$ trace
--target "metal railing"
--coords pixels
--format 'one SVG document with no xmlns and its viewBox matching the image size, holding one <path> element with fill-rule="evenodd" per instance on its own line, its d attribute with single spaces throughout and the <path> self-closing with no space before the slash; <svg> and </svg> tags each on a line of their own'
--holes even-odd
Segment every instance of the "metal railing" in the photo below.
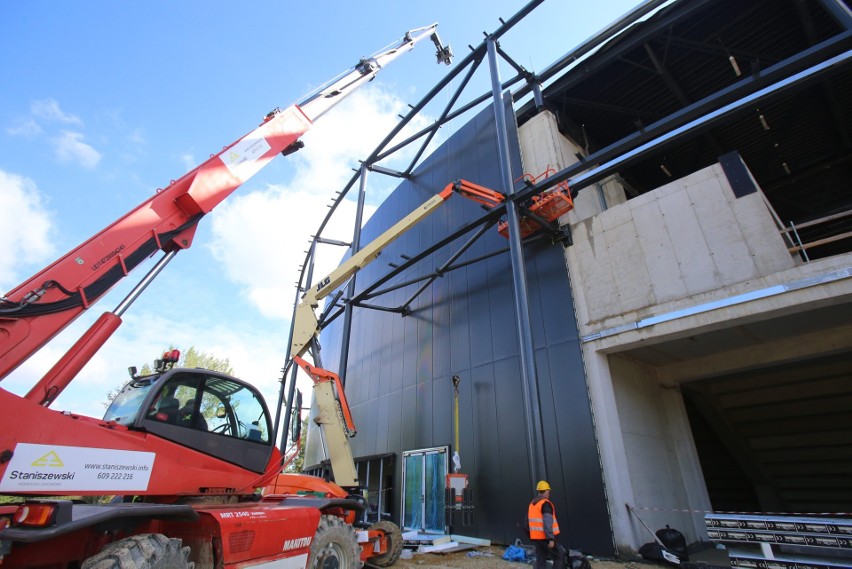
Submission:
<svg viewBox="0 0 852 569">
<path fill-rule="evenodd" d="M 787 238 L 792 245 L 787 249 L 792 254 L 800 254 L 805 262 L 809 262 L 808 249 L 847 239 L 852 239 L 852 231 L 842 231 L 832 235 L 824 236 L 832 230 L 821 232 L 818 238 L 811 240 L 803 240 L 800 231 L 804 229 L 810 228 L 830 223 L 848 217 L 852 216 L 852 209 L 847 211 L 834 214 L 806 222 L 797 225 L 790 221 L 789 226 L 779 230 L 783 237 Z M 842 224 L 841 229 L 849 228 L 849 224 Z"/>
</svg>

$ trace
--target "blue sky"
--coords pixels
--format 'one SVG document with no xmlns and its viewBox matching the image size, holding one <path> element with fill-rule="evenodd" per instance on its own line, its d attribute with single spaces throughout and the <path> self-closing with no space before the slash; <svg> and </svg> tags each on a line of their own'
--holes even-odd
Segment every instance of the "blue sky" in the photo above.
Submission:
<svg viewBox="0 0 852 569">
<path fill-rule="evenodd" d="M 23 2 L 5 4 L 0 22 L 0 210 L 0 292 L 5 293 L 222 148 L 256 127 L 268 110 L 289 105 L 340 72 L 402 36 L 406 30 L 439 22 L 439 34 L 460 58 L 525 3 L 511 0 L 314 2 L 106 1 L 67 2 L 48 0 L 35 7 Z M 434 46 L 426 41 L 382 72 L 376 80 L 319 121 L 305 136 L 306 148 L 292 156 L 275 160 L 202 221 L 192 248 L 181 253 L 125 315 L 123 326 L 52 407 L 100 417 L 107 392 L 127 380 L 127 366 L 148 363 L 168 345 L 196 348 L 230 360 L 237 375 L 261 387 L 272 406 L 285 353 L 299 264 L 334 192 L 342 188 L 354 168 L 392 128 L 409 104 L 416 104 L 449 70 L 434 62 Z M 636 5 L 636 0 L 589 2 L 547 0 L 500 41 L 503 49 L 528 70 L 541 70 Z M 102 312 L 113 309 L 151 264 L 138 270 L 2 382 L 1 388 L 24 394 Z M 490 88 L 485 66 L 474 81 L 477 94 Z M 337 238 L 349 240 L 352 227 L 340 221 Z M 342 252 L 327 253 L 329 271 Z M 381 200 L 381 188 L 370 197 L 372 207 Z M 502 77 L 510 77 L 510 68 L 501 66 Z"/>
</svg>

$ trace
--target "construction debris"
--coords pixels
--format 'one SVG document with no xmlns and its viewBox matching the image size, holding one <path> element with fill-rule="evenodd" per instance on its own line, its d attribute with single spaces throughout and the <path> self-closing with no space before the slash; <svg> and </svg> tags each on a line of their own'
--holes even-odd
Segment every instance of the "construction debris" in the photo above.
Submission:
<svg viewBox="0 0 852 569">
<path fill-rule="evenodd" d="M 403 546 L 414 553 L 434 553 L 443 554 L 475 549 L 482 546 L 490 546 L 490 540 L 453 534 L 449 535 L 424 534 L 416 531 L 403 533 Z"/>
</svg>

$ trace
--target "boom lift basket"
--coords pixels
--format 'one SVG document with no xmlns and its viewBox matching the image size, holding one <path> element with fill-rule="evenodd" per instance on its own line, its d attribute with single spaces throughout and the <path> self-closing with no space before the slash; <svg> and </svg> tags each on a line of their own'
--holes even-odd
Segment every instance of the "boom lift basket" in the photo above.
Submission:
<svg viewBox="0 0 852 569">
<path fill-rule="evenodd" d="M 553 222 L 574 208 L 574 204 L 567 181 L 563 181 L 539 195 L 532 198 L 531 203 L 527 208 L 532 214 L 549 222 Z M 542 226 L 534 218 L 527 216 L 522 216 L 519 223 L 522 239 L 540 230 Z M 549 177 L 555 170 L 549 166 L 545 172 L 536 177 L 526 174 L 517 180 L 524 179 L 533 184 L 540 179 Z M 498 232 L 508 239 L 508 222 L 500 221 L 498 225 Z"/>
</svg>

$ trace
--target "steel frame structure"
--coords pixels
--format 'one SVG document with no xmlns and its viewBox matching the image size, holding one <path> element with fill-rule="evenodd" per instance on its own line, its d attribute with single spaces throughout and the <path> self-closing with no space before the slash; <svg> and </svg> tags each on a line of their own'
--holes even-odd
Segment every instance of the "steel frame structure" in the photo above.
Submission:
<svg viewBox="0 0 852 569">
<path fill-rule="evenodd" d="M 353 306 L 407 315 L 414 300 L 442 275 L 510 251 L 520 327 L 529 326 L 523 272 L 523 250 L 513 251 L 511 237 L 509 246 L 477 258 L 458 263 L 458 258 L 501 218 L 533 197 L 560 183 L 568 180 L 573 198 L 582 189 L 643 158 L 650 153 L 689 137 L 699 136 L 761 103 L 813 84 L 848 69 L 852 60 L 852 16 L 841 0 L 820 0 L 821 5 L 840 25 L 842 32 L 763 70 L 756 69 L 737 82 L 683 108 L 589 155 L 545 180 L 514 192 L 505 159 L 500 160 L 506 201 L 409 258 L 355 294 L 354 278 L 327 306 L 319 320 L 321 329 L 343 315 L 343 343 L 338 371 L 343 383 L 345 379 Z M 483 40 L 410 110 L 367 158 L 330 205 L 330 210 L 313 237 L 301 269 L 294 307 L 305 289 L 311 287 L 317 243 L 331 243 L 351 247 L 354 252 L 360 248 L 361 225 L 368 171 L 408 180 L 439 128 L 490 100 L 500 114 L 505 91 L 519 84 L 511 99 L 516 103 L 532 93 L 532 106 L 542 108 L 541 85 L 584 62 L 600 46 L 656 10 L 681 3 L 668 0 L 649 0 L 583 43 L 538 75 L 527 71 L 500 48 L 498 40 L 544 1 L 533 0 Z M 536 428 L 537 391 L 534 364 L 524 364 L 525 400 L 533 479 L 546 477 L 540 426 Z M 351 243 L 331 242 L 320 237 L 335 211 L 358 181 L 359 185 L 357 216 Z M 389 144 L 432 100 L 460 76 L 461 81 L 436 121 L 393 147 Z M 442 248 L 468 235 L 467 239 L 438 269 L 431 269 L 413 278 L 384 287 L 384 285 Z M 686 11 L 690 12 L 714 0 L 701 0 L 665 14 L 656 22 L 646 22 L 640 32 L 626 40 L 626 46 L 640 45 Z M 282 405 L 287 401 L 282 439 L 289 432 L 295 388 L 295 369 L 288 364 L 283 370 L 275 425 L 279 425 Z M 455 108 L 472 77 L 487 57 L 491 68 L 492 89 Z M 420 288 L 401 305 L 392 308 L 368 302 L 382 294 L 421 282 Z M 415 157 L 404 171 L 390 170 L 377 163 L 420 140 Z M 498 56 L 511 67 L 515 74 L 501 82 L 497 67 Z M 531 338 L 520 329 L 521 354 L 532 354 Z M 620 47 L 590 65 L 600 65 L 622 51 Z M 517 233 L 517 218 L 509 214 L 510 236 Z M 549 237 L 540 233 L 528 239 L 526 243 Z"/>
</svg>

